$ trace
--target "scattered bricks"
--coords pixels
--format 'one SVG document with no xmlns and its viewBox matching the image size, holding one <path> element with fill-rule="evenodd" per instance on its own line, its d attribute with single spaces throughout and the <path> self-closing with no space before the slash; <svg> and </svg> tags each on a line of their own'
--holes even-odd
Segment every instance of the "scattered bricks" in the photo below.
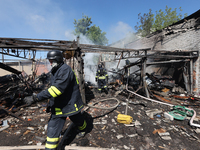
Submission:
<svg viewBox="0 0 200 150">
<path fill-rule="evenodd" d="M 165 129 L 161 128 L 159 129 L 157 129 L 153 131 L 153 134 L 158 133 L 165 133 L 167 131 Z"/>
<path fill-rule="evenodd" d="M 138 134 L 133 134 L 129 135 L 126 135 L 131 138 L 134 137 L 138 136 Z"/>
<path fill-rule="evenodd" d="M 170 136 L 169 132 L 166 132 L 162 133 L 158 133 L 161 138 L 165 140 L 172 140 L 172 138 Z"/>
<path fill-rule="evenodd" d="M 194 130 L 198 135 L 200 133 L 200 129 L 198 128 L 195 130 Z"/>
<path fill-rule="evenodd" d="M 34 128 L 32 127 L 27 127 L 28 130 L 32 130 L 33 132 Z"/>
<path fill-rule="evenodd" d="M 36 136 L 35 137 L 36 140 L 42 142 L 40 143 L 44 143 L 46 139 L 42 137 Z"/>
<path fill-rule="evenodd" d="M 131 127 L 131 126 L 135 126 L 135 124 L 124 124 L 124 126 Z"/>
<path fill-rule="evenodd" d="M 171 140 L 173 139 L 169 136 L 162 136 L 161 138 L 165 140 Z"/>
<path fill-rule="evenodd" d="M 146 111 L 146 115 L 150 117 L 150 118 L 154 118 L 154 115 L 161 113 L 162 113 L 162 110 L 154 109 L 150 110 L 148 110 Z"/>
<path fill-rule="evenodd" d="M 118 135 L 116 136 L 118 140 L 119 139 L 120 139 L 124 137 L 123 135 Z"/>
<path fill-rule="evenodd" d="M 102 122 L 96 122 L 92 124 L 107 124 L 107 120 L 102 120 Z"/>
<path fill-rule="evenodd" d="M 136 120 L 135 123 L 135 125 L 136 127 L 141 125 L 141 123 L 140 122 Z"/>
<path fill-rule="evenodd" d="M 128 146 L 124 145 L 124 147 L 123 145 L 124 149 L 130 149 Z"/>
<path fill-rule="evenodd" d="M 21 130 L 19 130 L 14 133 L 16 135 L 17 135 L 21 134 Z"/>
<path fill-rule="evenodd" d="M 164 117 L 172 121 L 174 120 L 174 117 L 168 113 L 166 112 L 164 112 Z"/>
<path fill-rule="evenodd" d="M 0 127 L 0 132 L 10 127 L 9 126 L 8 124 L 7 126 L 5 126 L 1 128 Z"/>
<path fill-rule="evenodd" d="M 110 120 L 112 121 L 112 124 L 113 122 L 116 126 L 117 122 L 116 123 L 115 119 Z"/>
<path fill-rule="evenodd" d="M 33 141 L 29 141 L 28 144 L 29 145 L 33 143 Z"/>
</svg>

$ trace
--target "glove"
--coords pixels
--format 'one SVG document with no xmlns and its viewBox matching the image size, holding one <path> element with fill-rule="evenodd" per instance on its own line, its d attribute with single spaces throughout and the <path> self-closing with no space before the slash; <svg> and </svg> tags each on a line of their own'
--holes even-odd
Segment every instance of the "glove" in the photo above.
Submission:
<svg viewBox="0 0 200 150">
<path fill-rule="evenodd" d="M 106 80 L 108 83 L 108 76 L 106 76 Z"/>
<path fill-rule="evenodd" d="M 37 94 L 35 93 L 34 92 L 32 96 L 29 96 L 25 97 L 23 101 L 29 106 L 30 105 L 37 101 L 38 101 Z"/>
<path fill-rule="evenodd" d="M 95 78 L 95 79 L 97 83 L 97 78 Z"/>
<path fill-rule="evenodd" d="M 34 94 L 32 95 L 35 102 L 38 101 L 39 101 L 39 100 L 36 93 L 32 93 Z"/>
</svg>

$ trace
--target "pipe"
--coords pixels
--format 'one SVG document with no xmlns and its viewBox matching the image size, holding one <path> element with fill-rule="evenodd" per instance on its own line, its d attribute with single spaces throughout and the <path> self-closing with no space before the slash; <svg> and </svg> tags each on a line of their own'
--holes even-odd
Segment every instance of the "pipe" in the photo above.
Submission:
<svg viewBox="0 0 200 150">
<path fill-rule="evenodd" d="M 137 96 L 150 101 L 162 104 L 167 105 L 173 107 L 174 105 L 162 102 L 154 100 L 153 99 L 142 96 L 132 91 L 128 90 L 128 84 L 126 84 L 126 90 L 131 93 L 132 93 Z"/>
<path fill-rule="evenodd" d="M 194 113 L 191 119 L 190 120 L 190 124 L 191 126 L 200 127 L 200 125 L 198 124 L 193 123 L 193 121 L 196 116 L 196 111 L 190 108 L 186 108 L 193 111 Z"/>
</svg>

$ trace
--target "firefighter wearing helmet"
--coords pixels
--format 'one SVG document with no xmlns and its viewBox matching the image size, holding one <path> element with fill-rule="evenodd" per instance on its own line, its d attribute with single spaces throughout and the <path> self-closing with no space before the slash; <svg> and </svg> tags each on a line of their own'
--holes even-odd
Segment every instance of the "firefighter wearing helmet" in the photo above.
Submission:
<svg viewBox="0 0 200 150">
<path fill-rule="evenodd" d="M 57 148 L 61 132 L 66 120 L 66 117 L 69 117 L 72 122 L 77 126 L 77 130 L 81 131 L 79 132 L 83 137 L 86 132 L 87 128 L 87 123 L 81 112 L 83 105 L 80 92 L 79 89 L 79 83 L 74 72 L 71 68 L 71 67 L 64 63 L 63 60 L 63 56 L 61 52 L 56 50 L 53 50 L 48 52 L 47 57 L 52 67 L 51 72 L 51 77 L 50 86 L 48 89 L 44 90 L 37 94 L 34 93 L 32 97 L 28 97 L 24 98 L 24 101 L 29 105 L 36 101 L 38 101 L 46 99 L 50 99 L 49 104 L 50 108 L 51 116 L 48 123 L 47 134 L 47 136 L 45 148 L 46 150 L 55 149 Z"/>
<path fill-rule="evenodd" d="M 99 93 L 102 93 L 103 88 L 107 94 L 107 91 L 108 93 L 106 82 L 108 82 L 108 76 L 107 72 L 105 68 L 104 69 L 101 63 L 100 65 L 99 63 L 98 68 L 96 72 L 96 76 L 95 79 L 97 83 L 98 81 L 98 89 Z"/>
</svg>

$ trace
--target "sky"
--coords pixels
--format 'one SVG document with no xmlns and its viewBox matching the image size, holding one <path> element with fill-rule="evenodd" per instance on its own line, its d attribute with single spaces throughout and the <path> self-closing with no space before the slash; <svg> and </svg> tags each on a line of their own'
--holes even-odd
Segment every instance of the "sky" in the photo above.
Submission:
<svg viewBox="0 0 200 150">
<path fill-rule="evenodd" d="M 72 40 L 77 39 L 70 33 L 75 30 L 73 22 L 75 18 L 77 20 L 82 18 L 82 14 L 92 18 L 92 25 L 99 26 L 102 32 L 106 32 L 106 36 L 110 43 L 115 42 L 125 37 L 128 32 L 135 32 L 134 27 L 138 21 L 138 14 L 148 13 L 151 8 L 153 13 L 161 9 L 163 12 L 166 6 L 173 8 L 171 9 L 182 7 L 182 14 L 186 13 L 189 15 L 199 10 L 200 0 L 0 0 L 0 37 L 19 38 L 49 39 L 60 40 Z"/>
<path fill-rule="evenodd" d="M 91 24 L 94 25 L 99 26 L 102 32 L 106 32 L 106 36 L 110 44 L 124 38 L 130 32 L 135 32 L 134 26 L 138 23 L 138 14 L 141 13 L 141 14 L 148 13 L 151 8 L 153 13 L 160 10 L 160 9 L 164 11 L 166 5 L 173 9 L 181 7 L 183 11 L 180 13 L 184 14 L 186 13 L 189 15 L 199 10 L 200 0 L 0 0 L 0 37 L 17 38 L 49 39 L 58 40 L 76 40 L 76 37 L 72 33 L 74 30 L 74 19 L 81 19 L 83 14 L 91 18 L 93 23 Z"/>
</svg>

